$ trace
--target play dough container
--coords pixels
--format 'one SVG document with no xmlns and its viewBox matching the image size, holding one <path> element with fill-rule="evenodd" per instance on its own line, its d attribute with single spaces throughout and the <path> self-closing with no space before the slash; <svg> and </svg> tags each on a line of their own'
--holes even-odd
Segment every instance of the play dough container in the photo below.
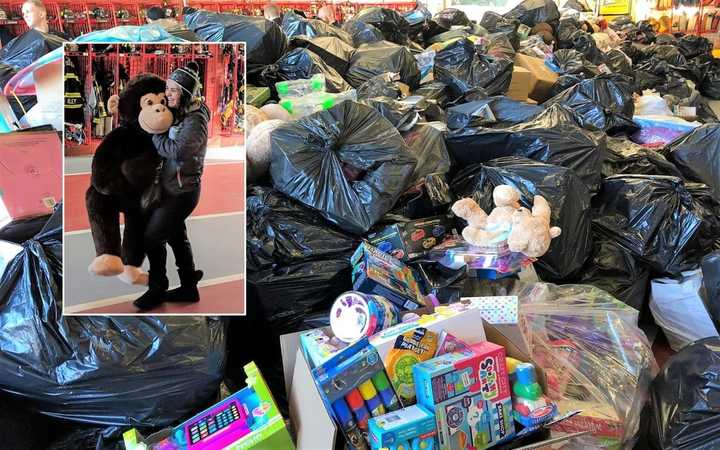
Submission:
<svg viewBox="0 0 720 450">
<path fill-rule="evenodd" d="M 371 336 L 398 323 L 399 319 L 399 310 L 395 305 L 383 297 L 375 295 L 369 295 L 354 291 L 350 291 L 340 295 L 335 301 L 331 309 L 330 320 L 331 328 L 335 337 L 344 342 L 353 342 L 365 336 Z"/>
</svg>

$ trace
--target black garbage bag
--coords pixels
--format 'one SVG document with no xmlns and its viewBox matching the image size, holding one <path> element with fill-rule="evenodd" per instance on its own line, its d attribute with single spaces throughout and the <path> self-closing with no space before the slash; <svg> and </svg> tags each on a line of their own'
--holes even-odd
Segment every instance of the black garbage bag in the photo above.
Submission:
<svg viewBox="0 0 720 450">
<path fill-rule="evenodd" d="M 266 66 L 261 75 L 262 85 L 269 87 L 274 94 L 275 92 L 275 83 L 281 81 L 289 80 L 308 79 L 317 74 L 321 74 L 325 76 L 326 91 L 333 93 L 337 93 L 346 91 L 352 89 L 338 72 L 325 62 L 322 58 L 306 48 L 297 48 L 287 53 L 279 60 L 274 64 Z"/>
<path fill-rule="evenodd" d="M 589 284 L 606 291 L 616 298 L 641 312 L 646 304 L 647 292 L 650 282 L 650 271 L 648 267 L 636 260 L 632 254 L 614 242 L 599 236 L 594 236 L 594 246 L 592 255 L 583 271 L 579 281 L 583 284 Z"/>
<path fill-rule="evenodd" d="M 650 394 L 655 426 L 651 426 L 651 440 L 657 448 L 668 449 L 712 449 L 720 447 L 720 389 L 717 382 L 720 377 L 720 337 L 709 337 L 697 341 L 685 347 L 669 358 L 660 372 L 651 385 Z"/>
<path fill-rule="evenodd" d="M 443 129 L 446 129 L 447 118 L 446 111 L 440 106 L 436 100 L 426 98 L 420 95 L 412 95 L 402 100 L 405 103 L 410 104 L 425 122 L 441 122 Z"/>
<path fill-rule="evenodd" d="M 472 42 L 466 38 L 451 43 L 439 51 L 435 57 L 434 73 L 435 79 L 447 84 L 449 88 L 455 97 L 461 96 L 476 88 L 480 88 L 489 95 L 498 95 L 507 91 L 511 81 L 513 69 L 513 60 L 509 58 L 484 55 L 478 55 Z"/>
<path fill-rule="evenodd" d="M 715 197 L 720 201 L 720 124 L 707 124 L 696 128 L 687 134 L 668 144 L 664 150 L 669 160 L 676 165 L 686 179 L 707 184 L 714 190 Z"/>
<path fill-rule="evenodd" d="M 553 106 L 531 121 L 503 129 L 472 127 L 449 131 L 446 136 L 446 144 L 456 164 L 462 168 L 473 164 L 482 163 L 502 157 L 519 156 L 546 163 L 562 166 L 573 170 L 591 192 L 596 192 L 600 185 L 602 164 L 605 157 L 605 139 L 583 129 L 567 117 L 573 113 L 560 106 Z"/>
<path fill-rule="evenodd" d="M 149 426 L 165 426 L 189 416 L 215 397 L 223 374 L 225 355 L 225 330 L 222 320 L 197 316 L 159 317 L 69 317 L 61 315 L 62 271 L 62 230 L 61 221 L 63 207 L 59 207 L 41 233 L 25 243 L 20 253 L 15 256 L 4 271 L 0 285 L 0 388 L 44 415 L 72 421 L 108 425 Z"/>
<path fill-rule="evenodd" d="M 507 35 L 503 33 L 494 33 L 487 35 L 480 45 L 476 45 L 476 51 L 485 54 L 496 57 L 506 57 L 514 60 L 516 52 Z"/>
<path fill-rule="evenodd" d="M 577 30 L 571 37 L 573 44 L 573 48 L 578 51 L 589 61 L 597 65 L 604 63 L 605 59 L 603 53 L 598 49 L 595 41 L 591 34 L 580 30 Z"/>
<path fill-rule="evenodd" d="M 282 26 L 282 30 L 288 38 L 300 36 L 305 36 L 310 38 L 324 36 L 329 36 L 337 38 L 349 45 L 353 44 L 352 37 L 346 32 L 338 28 L 328 24 L 321 20 L 317 19 L 308 19 L 300 16 L 292 11 L 289 11 L 283 14 Z"/>
<path fill-rule="evenodd" d="M 664 34 L 658 34 L 656 37 L 656 41 L 654 42 L 658 45 L 668 45 L 677 46 L 679 42 L 678 39 L 674 35 L 670 34 L 662 33 Z"/>
<path fill-rule="evenodd" d="M 582 81 L 547 101 L 543 104 L 546 108 L 556 104 L 562 105 L 575 112 L 578 123 L 584 128 L 594 131 L 601 130 L 611 134 L 622 132 L 632 133 L 640 129 L 631 119 L 634 114 L 634 101 L 632 93 L 632 87 L 624 78 L 614 75 L 602 75 L 594 78 Z"/>
<path fill-rule="evenodd" d="M 593 77 L 600 74 L 600 72 L 596 65 L 593 64 L 585 58 L 583 54 L 574 49 L 559 49 L 553 53 L 551 61 L 552 65 L 555 66 L 557 72 L 561 74 L 566 74 L 583 76 L 589 78 Z"/>
<path fill-rule="evenodd" d="M 32 29 L 21 34 L 12 40 L 5 46 L 0 49 L 0 63 L 19 69 L 25 68 L 44 55 L 62 46 L 65 40 L 53 34 L 43 32 Z"/>
<path fill-rule="evenodd" d="M 444 124 L 438 123 L 418 123 L 409 130 L 401 133 L 410 152 L 414 155 L 417 160 L 417 164 L 411 178 L 412 185 L 425 180 L 428 175 L 435 174 L 444 174 L 450 171 L 451 161 L 445 142 L 443 134 L 443 129 L 438 129 Z"/>
<path fill-rule="evenodd" d="M 704 294 L 705 305 L 708 312 L 715 325 L 716 329 L 720 330 L 720 302 L 717 301 L 720 299 L 720 251 L 714 251 L 703 257 L 701 265 L 705 295 Z"/>
<path fill-rule="evenodd" d="M 384 73 L 372 77 L 357 88 L 357 96 L 358 100 L 369 98 L 382 97 L 387 97 L 395 99 L 399 99 L 403 97 L 403 94 L 400 87 L 399 74 L 388 73 Z"/>
<path fill-rule="evenodd" d="M 613 49 L 604 54 L 604 60 L 606 65 L 613 73 L 620 74 L 630 77 L 634 77 L 634 73 L 632 59 L 619 49 Z"/>
<path fill-rule="evenodd" d="M 247 63 L 246 71 L 249 77 L 253 77 L 261 71 L 265 65 L 274 63 L 287 51 L 287 39 L 280 27 L 275 22 L 267 20 L 262 17 L 246 16 L 231 14 L 223 14 L 200 10 L 189 10 L 183 14 L 183 19 L 187 27 L 205 41 L 222 42 L 245 42 Z"/>
<path fill-rule="evenodd" d="M 684 35 L 677 42 L 677 49 L 687 58 L 693 58 L 705 54 L 711 54 L 714 45 L 706 38 L 695 35 Z"/>
<path fill-rule="evenodd" d="M 529 121 L 543 111 L 542 107 L 515 100 L 502 96 L 496 96 L 451 107 L 447 111 L 447 126 L 451 129 L 458 129 L 482 126 L 486 127 L 495 126 L 501 127 L 513 125 Z"/>
<path fill-rule="evenodd" d="M 655 42 L 656 36 L 653 26 L 649 22 L 644 20 L 637 23 L 637 25 L 633 27 L 628 27 L 626 34 L 626 38 L 631 41 L 636 42 L 647 45 L 651 44 Z"/>
<path fill-rule="evenodd" d="M 385 40 L 400 45 L 408 45 L 410 25 L 398 11 L 392 9 L 377 7 L 370 7 L 362 10 L 353 16 L 353 20 L 369 24 L 380 30 Z"/>
<path fill-rule="evenodd" d="M 630 57 L 634 65 L 641 61 L 645 58 L 645 54 L 639 47 L 635 45 L 630 41 L 624 41 L 619 49 L 624 53 L 629 57 Z"/>
<path fill-rule="evenodd" d="M 265 187 L 253 186 L 249 192 L 247 202 L 247 227 L 248 271 L 255 272 L 275 266 L 288 266 L 314 260 L 322 260 L 348 256 L 359 243 L 359 240 L 337 229 L 325 220 L 315 211 L 300 204 L 277 191 Z"/>
<path fill-rule="evenodd" d="M 328 220 L 350 233 L 363 234 L 391 209 L 398 197 L 407 187 L 417 162 L 397 130 L 384 118 L 370 107 L 350 101 L 345 101 L 332 108 L 280 126 L 271 134 L 272 156 L 271 172 L 274 187 L 304 204 L 319 211 Z"/>
<path fill-rule="evenodd" d="M 317 55 L 329 66 L 342 76 L 347 72 L 350 60 L 355 50 L 353 46 L 338 38 L 333 36 L 321 36 L 309 38 L 304 36 L 299 36 L 290 41 L 291 48 L 305 48 Z"/>
<path fill-rule="evenodd" d="M 39 233 L 50 218 L 49 214 L 44 216 L 22 219 L 17 219 L 10 222 L 1 228 L 0 229 L 0 240 L 21 244 L 30 239 Z"/>
<path fill-rule="evenodd" d="M 550 91 L 550 99 L 556 96 L 579 83 L 585 79 L 585 77 L 581 75 L 574 75 L 569 74 L 565 75 L 560 75 L 552 87 Z"/>
<path fill-rule="evenodd" d="M 590 207 L 590 193 L 580 179 L 569 169 L 554 165 L 542 163 L 519 157 L 508 157 L 494 160 L 482 165 L 476 165 L 468 167 L 454 178 L 451 184 L 452 190 L 460 197 L 473 197 L 486 212 L 493 209 L 492 190 L 498 185 L 509 184 L 521 192 L 521 205 L 531 209 L 534 195 L 542 195 L 549 202 L 552 210 L 551 225 L 561 227 L 563 233 L 558 237 L 553 239 L 548 252 L 536 264 L 541 279 L 559 281 L 570 279 L 578 274 L 592 250 L 592 241 Z"/>
<path fill-rule="evenodd" d="M 433 18 L 440 26 L 449 30 L 454 26 L 468 26 L 472 24 L 466 13 L 455 8 L 447 8 L 437 13 Z"/>
<path fill-rule="evenodd" d="M 690 244 L 685 251 L 684 257 L 686 264 L 696 266 L 700 264 L 702 259 L 708 252 L 716 249 L 720 250 L 720 200 L 714 197 L 712 189 L 703 183 L 685 182 L 686 190 L 691 194 L 695 204 L 695 212 L 703 219 L 695 239 Z"/>
<path fill-rule="evenodd" d="M 400 216 L 405 217 L 412 220 L 439 215 L 446 214 L 455 198 L 451 190 L 444 173 L 432 173 L 417 182 L 405 191 L 400 197 L 391 213 Z"/>
<path fill-rule="evenodd" d="M 0 421 L 3 425 L 0 429 L 0 438 L 3 442 L 2 446 L 4 450 L 34 450 L 47 449 L 49 443 L 64 431 L 58 426 L 57 421 L 29 410 L 26 404 L 3 394 L 0 398 Z"/>
<path fill-rule="evenodd" d="M 420 43 L 424 43 L 424 33 L 429 30 L 432 14 L 426 7 L 419 3 L 415 8 L 402 14 L 403 18 L 408 22 L 409 26 L 408 32 L 410 40 Z"/>
<path fill-rule="evenodd" d="M 515 50 L 519 49 L 520 43 L 520 38 L 518 34 L 518 30 L 520 23 L 520 21 L 508 19 L 494 12 L 489 11 L 484 13 L 484 14 L 479 25 L 485 29 L 490 33 L 501 33 L 505 34 L 512 44 Z"/>
<path fill-rule="evenodd" d="M 384 41 L 383 33 L 379 29 L 372 25 L 358 20 L 351 20 L 344 23 L 342 27 L 342 30 L 348 33 L 351 37 L 353 41 L 353 44 L 356 48 L 364 44 Z"/>
<path fill-rule="evenodd" d="M 470 34 L 466 28 L 461 28 L 444 32 L 436 35 L 430 38 L 426 41 L 428 45 L 433 44 L 446 42 L 455 39 L 459 39 L 466 38 L 470 36 Z"/>
<path fill-rule="evenodd" d="M 684 259 L 684 252 L 697 237 L 702 220 L 696 204 L 680 178 L 667 176 L 629 174 L 609 177 L 604 180 L 600 192 L 593 200 L 594 224 L 600 234 L 616 243 L 650 266 L 654 271 L 671 276 L 687 269 Z"/>
<path fill-rule="evenodd" d="M 580 31 L 580 24 L 574 17 L 567 17 L 560 20 L 557 29 L 557 41 L 558 49 L 569 49 L 573 48 L 573 37 L 577 31 Z"/>
<path fill-rule="evenodd" d="M 358 87 L 375 76 L 389 72 L 399 74 L 401 82 L 405 83 L 412 89 L 418 88 L 420 81 L 420 71 L 414 57 L 407 48 L 385 41 L 361 45 L 352 57 L 346 76 L 347 81 L 354 87 Z"/>
<path fill-rule="evenodd" d="M 401 132 L 410 130 L 418 122 L 420 118 L 418 113 L 411 104 L 403 102 L 387 97 L 376 97 L 360 100 L 360 102 L 374 109 L 389 121 Z"/>
<path fill-rule="evenodd" d="M 655 58 L 665 61 L 673 67 L 681 68 L 687 65 L 687 60 L 680 51 L 678 47 L 671 45 L 657 45 L 657 44 L 648 48 L 645 52 L 646 59 Z"/>
<path fill-rule="evenodd" d="M 539 23 L 550 23 L 557 22 L 560 18 L 560 14 L 556 3 L 552 0 L 523 0 L 520 4 L 504 15 L 506 19 L 517 20 L 523 24 L 532 27 Z"/>
<path fill-rule="evenodd" d="M 671 176 L 682 177 L 680 171 L 660 153 L 654 150 L 642 146 L 622 137 L 607 137 L 607 144 L 608 153 L 602 171 L 604 177 L 623 174 L 666 175 Z"/>
<path fill-rule="evenodd" d="M 419 95 L 430 101 L 434 101 L 443 108 L 447 105 L 449 92 L 448 87 L 445 83 L 438 81 L 434 81 L 422 84 L 419 88 L 412 92 L 413 95 Z"/>
<path fill-rule="evenodd" d="M 702 76 L 697 87 L 701 94 L 714 100 L 720 99 L 720 62 L 713 61 L 713 62 L 705 64 L 702 71 Z"/>
</svg>

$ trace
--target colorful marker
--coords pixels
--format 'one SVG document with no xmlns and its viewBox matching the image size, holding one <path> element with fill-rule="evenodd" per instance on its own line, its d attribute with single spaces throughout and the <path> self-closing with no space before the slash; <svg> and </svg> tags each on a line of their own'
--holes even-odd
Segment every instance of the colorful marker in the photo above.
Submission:
<svg viewBox="0 0 720 450">
<path fill-rule="evenodd" d="M 400 409 L 400 403 L 384 371 L 379 371 L 372 377 L 372 381 L 381 398 L 387 412 L 391 412 Z"/>
<path fill-rule="evenodd" d="M 372 417 L 376 417 L 385 414 L 385 409 L 371 380 L 369 379 L 358 386 L 358 389 L 362 397 L 365 401 Z"/>
<path fill-rule="evenodd" d="M 345 396 L 345 398 L 356 419 L 359 428 L 364 431 L 368 431 L 368 422 L 370 415 L 365 405 L 365 403 L 360 393 L 357 389 L 354 389 Z"/>
<path fill-rule="evenodd" d="M 367 443 L 357 425 L 353 419 L 353 416 L 346 402 L 341 398 L 333 402 L 332 406 L 335 413 L 347 438 L 350 445 L 357 450 L 369 450 Z"/>
</svg>

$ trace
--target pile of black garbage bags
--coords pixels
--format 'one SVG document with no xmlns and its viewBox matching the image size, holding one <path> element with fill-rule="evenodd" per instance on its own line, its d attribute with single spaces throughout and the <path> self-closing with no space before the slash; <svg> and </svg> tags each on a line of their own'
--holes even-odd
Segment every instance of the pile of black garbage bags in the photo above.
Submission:
<svg viewBox="0 0 720 450">
<path fill-rule="evenodd" d="M 247 205 L 248 310 L 260 326 L 277 336 L 328 324 L 328 309 L 339 293 L 353 289 L 351 257 L 361 240 L 388 225 L 449 213 L 453 201 L 472 196 L 486 211 L 492 208 L 492 188 L 507 183 L 520 190 L 522 206 L 531 206 L 534 195 L 543 195 L 552 206 L 552 222 L 564 230 L 534 266 L 542 280 L 560 284 L 587 284 L 599 287 L 636 309 L 647 319 L 650 279 L 674 276 L 697 267 L 720 247 L 720 124 L 708 104 L 708 98 L 720 98 L 720 65 L 712 58 L 712 44 L 702 37 L 657 34 L 648 23 L 617 19 L 608 25 L 621 40 L 610 49 L 598 47 L 592 27 L 573 16 L 562 16 L 553 1 L 525 1 L 505 15 L 488 13 L 477 23 L 460 10 L 448 9 L 433 16 L 422 7 L 404 14 L 381 8 L 367 8 L 339 29 L 291 14 L 281 25 L 289 47 L 251 83 L 269 87 L 267 80 L 293 79 L 289 69 L 299 50 L 314 53 L 324 64 L 312 63 L 311 73 L 323 73 L 333 89 L 345 82 L 357 91 L 358 98 L 281 125 L 270 134 L 271 159 L 269 171 L 249 187 Z M 664 147 L 643 147 L 632 138 L 640 127 L 634 120 L 636 98 L 649 88 L 697 111 L 698 127 Z M 549 99 L 537 105 L 507 98 L 515 58 L 529 28 L 552 45 L 555 53 L 547 55 L 546 65 L 560 74 Z M 669 378 L 653 399 L 659 408 L 686 408 L 680 412 L 657 411 L 655 439 L 657 448 L 698 448 L 712 441 L 698 430 L 694 447 L 667 446 L 682 421 L 692 435 L 692 422 L 711 415 L 720 423 L 718 387 L 701 414 L 686 416 L 696 399 L 685 399 L 677 377 L 706 376 L 710 362 L 693 375 L 664 372 Z M 465 275 L 423 258 L 408 262 L 425 294 L 433 294 L 442 302 L 453 301 L 463 294 Z M 255 355 L 272 371 L 281 372 L 278 349 Z M 424 79 L 421 54 L 433 51 L 432 80 Z M 706 344 L 695 351 L 718 354 L 719 347 Z M 716 323 L 720 323 L 720 308 L 708 308 Z M 458 232 L 466 223 L 453 219 Z"/>
</svg>

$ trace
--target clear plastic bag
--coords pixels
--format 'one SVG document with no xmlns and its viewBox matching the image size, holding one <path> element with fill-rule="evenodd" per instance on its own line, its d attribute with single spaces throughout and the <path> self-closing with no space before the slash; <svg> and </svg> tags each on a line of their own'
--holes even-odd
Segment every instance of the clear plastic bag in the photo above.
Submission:
<svg viewBox="0 0 720 450">
<path fill-rule="evenodd" d="M 548 384 L 548 396 L 558 403 L 560 415 L 581 409 L 580 413 L 553 426 L 553 435 L 561 435 L 590 430 L 590 434 L 583 437 L 581 445 L 572 448 L 615 449 L 632 447 L 638 435 L 641 411 L 648 395 L 649 386 L 658 369 L 650 346 L 644 334 L 636 325 L 638 311 L 616 299 L 606 292 L 591 286 L 577 285 L 558 286 L 542 283 L 520 286 L 514 294 L 520 297 L 521 327 L 533 361 L 545 372 Z"/>
</svg>

